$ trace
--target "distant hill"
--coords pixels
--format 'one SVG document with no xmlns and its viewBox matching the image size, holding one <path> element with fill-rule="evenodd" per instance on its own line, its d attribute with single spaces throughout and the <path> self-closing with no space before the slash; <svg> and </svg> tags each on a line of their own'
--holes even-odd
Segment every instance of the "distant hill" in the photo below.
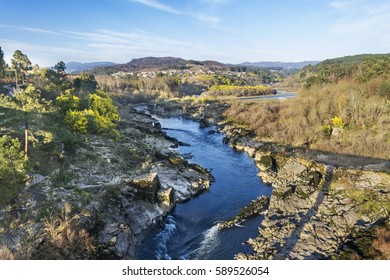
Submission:
<svg viewBox="0 0 390 280">
<path fill-rule="evenodd" d="M 295 76 L 295 80 L 300 81 L 300 83 L 304 83 L 305 87 L 309 88 L 313 85 L 319 85 L 329 83 L 337 83 L 339 80 L 347 78 L 364 82 L 377 77 L 381 78 L 386 77 L 390 77 L 390 54 L 362 54 L 358 55 L 355 55 L 329 59 L 323 61 L 313 66 L 308 65 L 301 69 Z"/>
<path fill-rule="evenodd" d="M 131 60 L 130 62 L 122 64 L 110 65 L 99 65 L 99 67 L 94 67 L 91 72 L 96 75 L 101 75 L 110 74 L 123 71 L 124 72 L 153 71 L 157 71 L 171 69 L 202 69 L 206 71 L 210 70 L 215 71 L 217 70 L 246 71 L 242 69 L 247 67 L 252 69 L 261 68 L 270 70 L 270 68 L 280 71 L 298 70 L 309 64 L 314 65 L 320 62 L 316 61 L 292 62 L 247 62 L 239 64 L 225 64 L 215 61 L 206 61 L 186 60 L 181 58 L 171 57 L 145 57 Z"/>
<path fill-rule="evenodd" d="M 78 73 L 84 71 L 93 69 L 99 67 L 104 67 L 116 65 L 116 63 L 110 62 L 93 62 L 87 63 L 73 62 L 70 62 L 66 63 L 66 72 L 71 74 L 74 73 Z"/>
<path fill-rule="evenodd" d="M 91 72 L 93 72 L 96 74 L 109 74 L 121 71 L 128 72 L 134 72 L 144 70 L 153 70 L 160 69 L 158 70 L 171 69 L 189 69 L 197 66 L 201 67 L 203 66 L 209 68 L 216 68 L 220 69 L 224 68 L 224 64 L 214 61 L 203 61 L 187 60 L 179 58 L 171 57 L 146 57 L 142 58 L 134 59 L 127 63 L 123 64 L 119 64 L 111 66 L 105 67 L 100 67 Z"/>
<path fill-rule="evenodd" d="M 273 62 L 265 61 L 261 61 L 263 62 L 248 62 L 240 63 L 239 65 L 247 66 L 251 67 L 268 68 L 277 68 L 296 69 L 300 69 L 310 64 L 315 65 L 319 63 L 321 61 L 313 61 L 293 62 L 281 62 L 277 61 Z"/>
</svg>

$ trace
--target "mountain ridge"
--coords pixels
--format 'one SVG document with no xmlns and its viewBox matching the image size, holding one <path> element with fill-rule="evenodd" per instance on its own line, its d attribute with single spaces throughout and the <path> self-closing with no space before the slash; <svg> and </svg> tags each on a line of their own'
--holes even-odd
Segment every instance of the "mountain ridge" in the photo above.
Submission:
<svg viewBox="0 0 390 280">
<path fill-rule="evenodd" d="M 117 64 L 117 63 L 107 61 L 97 62 L 88 62 L 84 63 L 80 62 L 72 61 L 65 64 L 66 66 L 66 72 L 71 74 L 76 73 L 81 73 L 79 72 L 90 70 L 98 67 L 102 67 L 113 66 Z"/>
<path fill-rule="evenodd" d="M 236 65 L 238 65 L 263 68 L 271 68 L 275 67 L 291 69 L 300 69 L 310 64 L 313 65 L 320 63 L 320 61 L 312 61 L 292 62 L 271 61 L 262 61 L 258 62 L 244 62 Z"/>
</svg>

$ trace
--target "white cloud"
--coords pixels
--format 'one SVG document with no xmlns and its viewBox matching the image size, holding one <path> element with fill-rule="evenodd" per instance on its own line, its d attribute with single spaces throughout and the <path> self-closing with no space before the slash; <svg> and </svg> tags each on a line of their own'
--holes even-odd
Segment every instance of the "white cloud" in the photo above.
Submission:
<svg viewBox="0 0 390 280">
<path fill-rule="evenodd" d="M 84 57 L 88 56 L 88 52 L 76 48 L 64 47 L 52 47 L 43 45 L 28 43 L 23 41 L 0 38 L 6 61 L 9 62 L 15 50 L 20 50 L 27 55 L 33 64 L 38 64 L 41 66 L 48 66 L 53 65 L 57 62 L 66 58 L 77 57 Z"/>
<path fill-rule="evenodd" d="M 167 5 L 163 4 L 156 0 L 130 0 L 130 1 L 139 3 L 153 8 L 156 9 L 170 13 L 175 14 L 182 14 L 184 13 L 174 8 Z"/>
<path fill-rule="evenodd" d="M 188 11 L 183 11 L 179 10 L 167 5 L 163 4 L 157 0 L 130 0 L 128 1 L 139 3 L 150 7 L 155 9 L 173 14 L 184 16 L 189 16 L 203 22 L 211 24 L 219 23 L 220 21 L 219 17 L 201 13 L 196 13 Z M 216 0 L 212 1 L 216 3 Z M 222 0 L 219 1 L 222 2 Z"/>
<path fill-rule="evenodd" d="M 344 9 L 352 6 L 358 2 L 360 1 L 334 1 L 330 3 L 330 5 L 332 8 L 339 9 Z"/>
<path fill-rule="evenodd" d="M 199 1 L 207 4 L 211 4 L 217 6 L 221 5 L 225 5 L 235 0 L 201 0 Z"/>
<path fill-rule="evenodd" d="M 194 17 L 203 22 L 208 23 L 213 23 L 215 24 L 220 22 L 220 18 L 216 16 L 211 16 L 203 14 L 193 14 Z"/>
<path fill-rule="evenodd" d="M 40 33 L 56 35 L 60 35 L 61 33 L 54 31 L 53 30 L 36 28 L 22 26 L 8 25 L 0 25 L 0 28 L 11 29 L 15 29 L 15 30 L 31 32 L 36 33 Z"/>
<path fill-rule="evenodd" d="M 135 57 L 149 56 L 182 55 L 191 52 L 192 45 L 190 43 L 173 39 L 156 34 L 139 30 L 131 32 L 120 32 L 104 29 L 89 32 L 69 31 L 54 32 L 60 34 L 66 39 L 66 43 L 62 42 L 57 42 L 60 47 L 44 45 L 39 43 L 32 43 L 24 42 L 23 39 L 17 40 L 12 40 L 0 38 L 1 45 L 8 61 L 16 49 L 20 49 L 29 57 L 33 64 L 38 64 L 42 66 L 47 66 L 54 65 L 58 60 L 87 62 L 103 60 L 123 63 Z"/>
<path fill-rule="evenodd" d="M 333 24 L 329 26 L 329 41 L 332 41 L 331 48 L 342 50 L 347 53 L 372 53 L 375 49 L 375 52 L 388 52 L 390 45 L 390 31 L 388 27 L 390 26 L 390 2 L 382 0 L 374 0 L 370 1 L 336 1 L 331 3 L 331 6 L 337 10 L 337 19 L 334 20 Z"/>
</svg>

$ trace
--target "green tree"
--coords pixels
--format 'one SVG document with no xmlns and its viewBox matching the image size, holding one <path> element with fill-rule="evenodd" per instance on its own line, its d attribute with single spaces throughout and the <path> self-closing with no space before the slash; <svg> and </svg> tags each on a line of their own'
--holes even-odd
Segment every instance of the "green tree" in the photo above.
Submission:
<svg viewBox="0 0 390 280">
<path fill-rule="evenodd" d="M 72 86 L 70 82 L 64 75 L 60 74 L 55 71 L 50 69 L 45 68 L 37 71 L 37 74 L 32 77 L 32 82 L 34 86 L 40 89 L 43 97 L 49 100 L 54 100 L 61 94 L 67 90 L 71 90 Z"/>
<path fill-rule="evenodd" d="M 82 72 L 80 75 L 80 77 L 75 79 L 74 83 L 74 87 L 80 91 L 81 93 L 86 94 L 92 93 L 96 91 L 98 83 L 97 82 L 93 74 L 86 72 Z"/>
<path fill-rule="evenodd" d="M 58 72 L 56 73 L 63 74 L 65 73 L 66 66 L 64 62 L 62 61 L 58 62 L 54 67 L 54 69 Z"/>
<path fill-rule="evenodd" d="M 16 183 L 22 179 L 25 174 L 25 164 L 24 155 L 21 149 L 21 144 L 17 138 L 12 138 L 6 135 L 1 137 L 0 138 L 0 182 L 4 183 L 9 182 Z"/>
<path fill-rule="evenodd" d="M 22 80 L 22 84 L 24 84 L 24 80 L 23 73 L 25 76 L 25 72 L 30 69 L 32 64 L 28 57 L 19 50 L 16 50 L 12 57 L 11 62 L 12 68 L 15 72 L 16 77 L 15 77 L 17 85 L 18 83 L 18 76 L 21 75 Z"/>
<path fill-rule="evenodd" d="M 4 54 L 1 47 L 0 48 L 0 78 L 4 76 L 5 68 L 6 68 L 6 64 L 4 60 Z"/>
<path fill-rule="evenodd" d="M 41 91 L 30 84 L 25 90 L 21 90 L 17 92 L 14 96 L 19 108 L 24 111 L 25 117 L 25 149 L 24 149 L 26 159 L 28 156 L 28 138 L 29 130 L 28 112 L 40 110 L 44 109 L 47 105 L 45 101 L 41 97 Z"/>
</svg>

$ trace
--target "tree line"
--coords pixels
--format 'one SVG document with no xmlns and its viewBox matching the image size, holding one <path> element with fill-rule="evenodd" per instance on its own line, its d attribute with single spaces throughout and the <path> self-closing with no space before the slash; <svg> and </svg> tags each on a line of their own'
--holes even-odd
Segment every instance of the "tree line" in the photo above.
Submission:
<svg viewBox="0 0 390 280">
<path fill-rule="evenodd" d="M 0 94 L 0 119 L 1 123 L 0 132 L 0 194 L 5 199 L 10 196 L 10 192 L 4 189 L 4 186 L 11 186 L 20 185 L 26 178 L 28 170 L 34 169 L 34 161 L 39 153 L 44 152 L 54 153 L 54 150 L 69 152 L 74 152 L 83 142 L 81 134 L 99 134 L 116 140 L 120 139 L 117 126 L 120 119 L 117 108 L 108 94 L 100 90 L 94 76 L 89 73 L 82 73 L 77 76 L 66 75 L 66 64 L 62 60 L 50 68 L 41 68 L 37 65 L 33 66 L 28 56 L 18 49 L 14 52 L 9 66 L 4 60 L 4 54 L 0 46 Z M 13 95 L 8 94 L 8 86 L 15 87 Z"/>
</svg>

